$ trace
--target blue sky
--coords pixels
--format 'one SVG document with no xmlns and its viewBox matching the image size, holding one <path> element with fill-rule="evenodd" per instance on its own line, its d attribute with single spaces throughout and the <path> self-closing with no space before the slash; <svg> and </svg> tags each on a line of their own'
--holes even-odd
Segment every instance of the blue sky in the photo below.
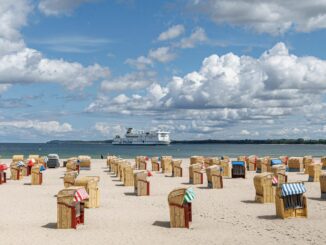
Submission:
<svg viewBox="0 0 326 245">
<path fill-rule="evenodd" d="M 95 140 L 109 139 L 118 134 L 123 134 L 126 127 L 145 129 L 165 128 L 171 131 L 173 139 L 186 139 L 299 138 L 325 138 L 326 127 L 325 122 L 326 54 L 325 46 L 326 38 L 326 0 L 302 1 L 283 1 L 217 0 L 142 1 L 132 0 L 21 0 L 15 1 L 3 0 L 0 4 L 0 142 L 42 142 L 53 139 L 72 139 Z"/>
</svg>

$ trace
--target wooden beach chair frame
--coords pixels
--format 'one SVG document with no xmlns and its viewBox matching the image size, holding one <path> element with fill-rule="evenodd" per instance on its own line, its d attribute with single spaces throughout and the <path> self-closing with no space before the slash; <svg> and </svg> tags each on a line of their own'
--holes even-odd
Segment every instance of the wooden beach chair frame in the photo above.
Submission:
<svg viewBox="0 0 326 245">
<path fill-rule="evenodd" d="M 192 222 L 192 204 L 190 203 L 185 203 L 184 200 L 184 196 L 186 192 L 187 188 L 177 188 L 179 189 L 175 189 L 169 193 L 168 198 L 170 217 L 170 227 L 173 228 L 189 228 L 189 223 Z"/>
<path fill-rule="evenodd" d="M 74 199 L 75 193 L 82 187 L 69 187 L 71 188 L 64 189 L 60 191 L 59 192 L 57 196 L 57 228 L 60 229 L 76 229 L 78 225 L 83 224 L 84 224 L 85 220 L 85 213 L 84 209 L 85 205 L 84 202 L 76 202 Z M 78 205 L 80 210 L 80 213 L 77 217 L 77 213 Z"/>
</svg>

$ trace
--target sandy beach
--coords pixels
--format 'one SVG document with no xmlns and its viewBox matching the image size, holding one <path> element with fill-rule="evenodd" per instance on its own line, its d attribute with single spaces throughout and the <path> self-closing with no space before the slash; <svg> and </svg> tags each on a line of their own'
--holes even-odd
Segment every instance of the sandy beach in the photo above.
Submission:
<svg viewBox="0 0 326 245">
<path fill-rule="evenodd" d="M 206 189 L 207 181 L 205 176 L 203 185 L 194 186 L 196 197 L 193 203 L 193 221 L 189 229 L 169 229 L 169 209 L 167 201 L 168 193 L 174 188 L 188 186 L 188 173 L 189 159 L 182 159 L 184 178 L 173 178 L 161 173 L 154 173 L 150 180 L 151 196 L 139 197 L 132 195 L 134 187 L 124 187 L 118 179 L 108 172 L 106 165 L 106 160 L 92 160 L 91 171 L 82 170 L 79 176 L 96 175 L 100 176 L 101 207 L 96 209 L 86 209 L 85 214 L 85 225 L 78 226 L 77 230 L 62 230 L 56 229 L 57 213 L 56 193 L 64 187 L 62 177 L 66 168 L 50 169 L 46 170 L 43 175 L 43 186 L 30 186 L 30 177 L 26 177 L 21 181 L 8 180 L 6 184 L 0 185 L 0 200 L 1 206 L 0 230 L 1 244 L 63 244 L 190 244 L 252 244 L 256 243 L 271 244 L 323 244 L 326 239 L 324 228 L 326 224 L 326 209 L 325 202 L 320 199 L 320 189 L 319 182 L 312 183 L 306 182 L 308 202 L 308 218 L 290 219 L 283 220 L 275 217 L 275 204 L 259 204 L 254 202 L 255 190 L 253 183 L 254 172 L 247 172 L 247 179 L 224 179 L 224 189 Z M 299 180 L 306 181 L 309 176 L 302 173 L 288 173 L 290 181 Z M 2 161 L 9 166 L 11 160 L 7 159 Z M 7 170 L 8 178 L 11 172 Z"/>
</svg>

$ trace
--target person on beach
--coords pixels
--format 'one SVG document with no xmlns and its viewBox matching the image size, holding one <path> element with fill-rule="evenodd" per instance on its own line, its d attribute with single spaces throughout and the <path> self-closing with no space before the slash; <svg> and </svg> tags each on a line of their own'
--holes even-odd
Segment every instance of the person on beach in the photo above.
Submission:
<svg viewBox="0 0 326 245">
<path fill-rule="evenodd" d="M 104 159 L 103 155 L 101 153 L 101 159 Z"/>
</svg>

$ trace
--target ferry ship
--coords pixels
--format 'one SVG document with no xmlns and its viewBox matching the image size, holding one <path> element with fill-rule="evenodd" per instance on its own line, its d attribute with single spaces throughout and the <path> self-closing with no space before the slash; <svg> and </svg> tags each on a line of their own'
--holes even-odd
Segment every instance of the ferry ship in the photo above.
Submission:
<svg viewBox="0 0 326 245">
<path fill-rule="evenodd" d="M 169 137 L 170 132 L 166 131 L 159 130 L 146 132 L 142 130 L 135 130 L 132 128 L 128 128 L 124 138 L 123 136 L 123 138 L 118 135 L 114 138 L 112 144 L 115 145 L 169 145 L 170 143 L 170 135 Z"/>
</svg>

